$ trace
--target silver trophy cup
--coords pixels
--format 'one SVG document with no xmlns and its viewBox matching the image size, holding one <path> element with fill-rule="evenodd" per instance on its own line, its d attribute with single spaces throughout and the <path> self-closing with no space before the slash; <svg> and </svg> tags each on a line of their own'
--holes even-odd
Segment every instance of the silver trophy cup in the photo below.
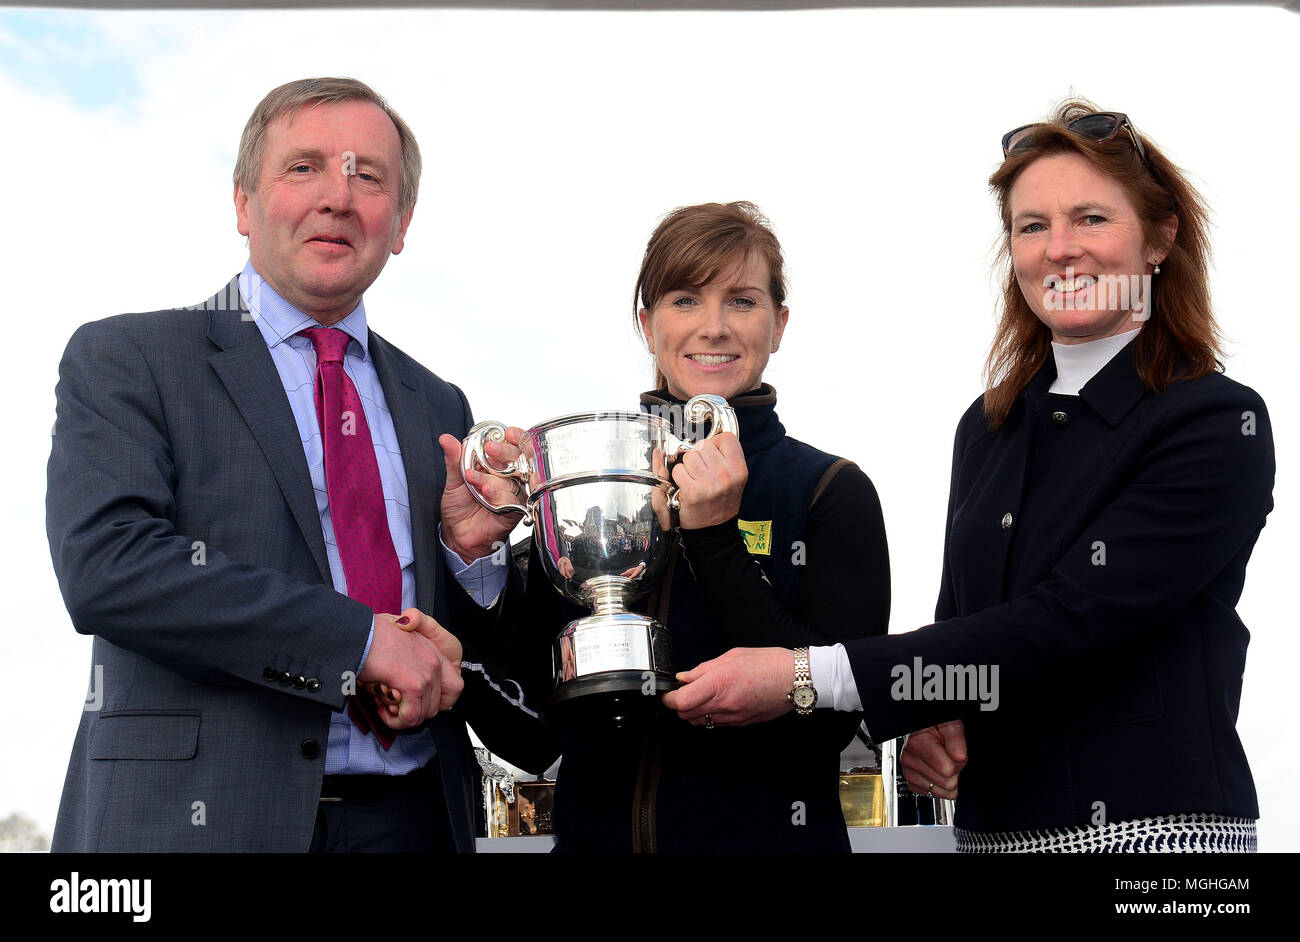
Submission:
<svg viewBox="0 0 1300 942">
<path fill-rule="evenodd" d="M 566 598 L 595 612 L 568 624 L 553 644 L 554 705 L 653 697 L 677 686 L 671 641 L 666 627 L 647 615 L 627 611 L 632 602 L 650 593 L 662 580 L 668 561 L 666 534 L 678 505 L 669 467 L 696 444 L 719 433 L 739 431 L 735 413 L 721 396 L 703 395 L 691 399 L 675 416 L 627 412 L 581 412 L 550 420 L 526 431 L 518 459 L 506 467 L 493 467 L 483 448 L 486 441 L 504 442 L 506 426 L 492 421 L 475 424 L 464 443 L 461 465 L 515 481 L 525 503 L 494 506 L 472 485 L 469 489 L 480 504 L 497 514 L 520 513 L 532 528 L 545 575 Z M 690 435 L 691 430 L 703 428 L 709 422 L 707 435 Z"/>
</svg>

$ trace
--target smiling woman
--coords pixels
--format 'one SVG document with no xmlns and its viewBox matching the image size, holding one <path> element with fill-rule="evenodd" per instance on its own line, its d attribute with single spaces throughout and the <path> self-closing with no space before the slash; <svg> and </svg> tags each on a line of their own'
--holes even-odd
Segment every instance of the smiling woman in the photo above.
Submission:
<svg viewBox="0 0 1300 942">
<path fill-rule="evenodd" d="M 669 575 L 645 607 L 669 628 L 676 665 L 688 669 L 736 645 L 808 645 L 884 633 L 887 627 L 890 597 L 888 554 L 880 503 L 868 477 L 854 465 L 789 437 L 776 414 L 776 391 L 761 381 L 769 356 L 777 349 L 788 318 L 781 249 L 765 218 L 749 202 L 681 207 L 665 217 L 647 243 L 633 307 L 655 363 L 656 389 L 641 396 L 642 409 L 671 415 L 690 397 L 710 392 L 725 397 L 736 412 L 740 434 L 721 433 L 701 443 L 672 468 L 680 502 L 679 524 L 670 537 Z M 813 711 L 817 688 L 793 660 L 778 678 L 797 713 L 746 729 L 718 729 L 708 716 L 690 726 L 646 696 L 641 714 L 617 726 L 605 720 L 569 720 L 553 745 L 562 754 L 552 817 L 560 851 L 848 851 L 850 847 L 839 800 L 839 752 L 853 737 L 858 717 Z M 528 588 L 534 665 L 546 663 L 553 637 L 576 610 L 559 611 L 559 598 L 544 579 L 531 579 Z M 549 676 L 535 681 L 529 695 L 543 702 L 550 691 Z M 529 572 L 542 571 L 536 548 Z"/>
<path fill-rule="evenodd" d="M 1052 342 L 1067 346 L 1132 332 L 1136 367 L 1145 386 L 1159 393 L 1176 378 L 1200 378 L 1218 366 L 1219 335 L 1209 299 L 1208 209 L 1182 172 L 1150 141 L 1143 144 L 1125 114 L 1097 111 L 1084 102 L 1065 102 L 1052 122 L 1023 127 L 1003 137 L 1005 161 L 989 181 L 998 197 L 1005 236 L 1002 253 L 1011 266 L 1002 291 L 1002 314 L 987 362 L 988 387 L 983 401 L 992 426 L 1000 426 L 1016 396 L 1052 356 Z"/>
<path fill-rule="evenodd" d="M 936 624 L 918 630 L 811 650 L 812 670 L 839 677 L 816 705 L 863 712 L 873 735 L 882 739 L 916 730 L 901 760 L 913 790 L 957 799 L 957 848 L 964 851 L 1254 851 L 1258 809 L 1252 775 L 1235 728 L 1249 635 L 1234 611 L 1254 545 L 1272 505 L 1274 454 L 1267 409 L 1257 393 L 1220 375 L 1215 323 L 1209 306 L 1205 207 L 1182 173 L 1119 114 L 1068 101 L 1049 122 L 1019 128 L 1004 138 L 1005 161 L 989 181 L 1001 205 L 1008 265 L 1001 322 L 989 357 L 988 391 L 968 408 L 956 431 Z M 790 663 L 791 651 L 741 647 L 698 667 L 664 701 L 690 723 L 762 724 L 788 711 L 777 671 Z M 972 672 L 997 678 L 991 699 L 960 686 L 915 700 L 894 681 L 912 665 L 929 677 Z M 1140 306 L 1110 290 L 1134 275 L 1157 278 Z"/>
<path fill-rule="evenodd" d="M 778 350 L 789 316 L 780 247 L 751 204 L 734 204 L 720 211 L 681 210 L 667 218 L 651 238 L 634 295 L 638 324 L 655 359 L 655 385 L 684 400 L 695 394 L 712 393 L 728 398 L 758 387 L 770 355 Z"/>
<path fill-rule="evenodd" d="M 1142 222 L 1121 185 L 1077 154 L 1064 153 L 1043 157 L 1025 169 L 1010 192 L 1011 229 L 1010 240 L 1014 269 L 1019 289 L 1039 320 L 1051 330 L 1053 341 L 1067 345 L 1087 342 L 1140 328 L 1146 299 L 1141 287 L 1159 265 L 1165 249 L 1148 246 Z M 1178 218 L 1171 214 L 1160 233 L 1163 247 L 1173 242 Z"/>
</svg>

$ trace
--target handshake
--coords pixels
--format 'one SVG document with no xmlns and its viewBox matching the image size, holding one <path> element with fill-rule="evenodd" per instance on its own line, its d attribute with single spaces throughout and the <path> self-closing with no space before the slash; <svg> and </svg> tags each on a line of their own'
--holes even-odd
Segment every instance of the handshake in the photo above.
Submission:
<svg viewBox="0 0 1300 942">
<path fill-rule="evenodd" d="M 417 726 L 453 706 L 464 688 L 461 672 L 462 644 L 433 618 L 414 608 L 408 608 L 399 616 L 380 614 L 375 616 L 373 639 L 359 680 L 375 699 L 380 717 L 391 729 L 405 729 Z"/>
</svg>

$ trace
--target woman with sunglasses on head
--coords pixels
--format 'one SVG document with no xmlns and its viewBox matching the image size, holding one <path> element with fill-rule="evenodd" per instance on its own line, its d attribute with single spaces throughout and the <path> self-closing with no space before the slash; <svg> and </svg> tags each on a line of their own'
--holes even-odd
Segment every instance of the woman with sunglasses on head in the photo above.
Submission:
<svg viewBox="0 0 1300 942">
<path fill-rule="evenodd" d="M 641 607 L 668 627 L 677 666 L 692 667 L 738 645 L 807 646 L 886 632 L 890 600 L 888 555 L 881 508 L 870 479 L 855 465 L 789 437 L 776 412 L 776 391 L 762 381 L 766 364 L 780 343 L 788 318 L 782 251 L 769 223 L 750 202 L 684 206 L 665 216 L 648 242 L 635 292 L 634 314 L 654 361 L 655 390 L 641 396 L 642 410 L 671 417 L 691 397 L 710 393 L 725 398 L 738 418 L 739 434 L 722 433 L 700 443 L 672 467 L 680 505 L 665 580 Z M 596 708 L 590 717 L 551 714 L 551 753 L 529 766 L 538 771 L 562 751 L 552 816 L 557 851 L 849 852 L 850 845 L 839 799 L 839 757 L 861 720 L 857 714 L 818 711 L 801 701 L 801 713 L 745 728 L 716 729 L 706 714 L 693 726 L 646 697 L 631 697 L 647 708 L 616 725 Z M 551 643 L 567 621 L 589 614 L 563 601 L 542 573 L 536 544 L 529 565 L 525 627 L 520 630 L 510 677 L 519 678 L 533 704 L 543 703 L 554 685 L 535 668 L 549 666 Z M 492 445 L 489 457 L 502 462 L 514 459 L 513 450 Z M 792 673 L 785 694 L 804 693 Z M 521 432 L 511 428 L 507 437 L 517 445 Z"/>
<path fill-rule="evenodd" d="M 913 790 L 957 799 L 957 847 L 963 851 L 1254 851 L 1257 798 L 1236 727 L 1248 634 L 1234 612 L 1253 547 L 1272 505 L 1274 455 L 1268 414 L 1257 393 L 1223 376 L 1208 289 L 1207 209 L 1182 172 L 1123 116 L 1067 101 L 1048 122 L 1018 128 L 1003 137 L 1004 162 L 989 181 L 1001 208 L 1007 266 L 1001 318 L 988 360 L 986 393 L 965 412 L 956 433 L 937 623 L 916 631 L 811 650 L 819 707 L 861 710 L 874 736 L 890 737 L 916 730 L 902 761 Z M 743 724 L 785 713 L 778 690 L 793 668 L 791 651 L 734 651 L 685 675 L 689 683 L 664 700 L 693 724 L 707 711 L 716 724 Z M 974 697 L 975 678 L 992 680 L 990 697 Z"/>
</svg>

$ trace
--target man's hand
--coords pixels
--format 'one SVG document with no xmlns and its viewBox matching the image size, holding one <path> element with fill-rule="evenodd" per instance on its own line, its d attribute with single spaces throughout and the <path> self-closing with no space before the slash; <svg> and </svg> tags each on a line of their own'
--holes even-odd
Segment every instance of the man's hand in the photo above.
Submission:
<svg viewBox="0 0 1300 942">
<path fill-rule="evenodd" d="M 741 496 L 749 475 L 742 447 L 733 433 L 723 433 L 704 441 L 684 455 L 673 467 L 672 477 L 679 490 L 679 523 L 682 529 L 698 529 L 727 522 L 738 515 L 741 503 Z"/>
<path fill-rule="evenodd" d="M 963 721 L 955 720 L 911 734 L 901 756 L 904 775 L 914 793 L 948 799 L 956 799 L 959 774 L 968 762 Z"/>
<path fill-rule="evenodd" d="M 404 610 L 400 619 L 392 615 L 380 614 L 375 616 L 375 629 L 370 651 L 359 679 L 376 697 L 380 707 L 380 716 L 389 727 L 396 729 L 412 728 L 453 706 L 463 689 L 460 668 L 462 653 L 460 642 L 433 619 L 416 608 Z"/>
<path fill-rule="evenodd" d="M 462 443 L 449 433 L 439 437 L 446 461 L 446 477 L 441 506 L 442 538 L 445 545 L 468 563 L 491 554 L 503 544 L 521 518 L 519 514 L 497 515 L 483 507 L 470 493 L 460 467 Z M 518 504 L 523 502 L 510 481 L 471 469 L 468 473 L 469 481 L 494 505 Z M 485 446 L 488 456 L 499 466 L 512 462 L 518 457 L 523 430 L 513 427 L 507 430 L 507 441 L 502 443 L 488 442 Z"/>
<path fill-rule="evenodd" d="M 783 648 L 733 648 L 719 657 L 702 663 L 691 670 L 676 675 L 685 685 L 663 695 L 663 704 L 693 725 L 738 726 L 771 720 L 794 709 L 786 697 L 793 686 L 795 674 L 793 651 Z"/>
</svg>

